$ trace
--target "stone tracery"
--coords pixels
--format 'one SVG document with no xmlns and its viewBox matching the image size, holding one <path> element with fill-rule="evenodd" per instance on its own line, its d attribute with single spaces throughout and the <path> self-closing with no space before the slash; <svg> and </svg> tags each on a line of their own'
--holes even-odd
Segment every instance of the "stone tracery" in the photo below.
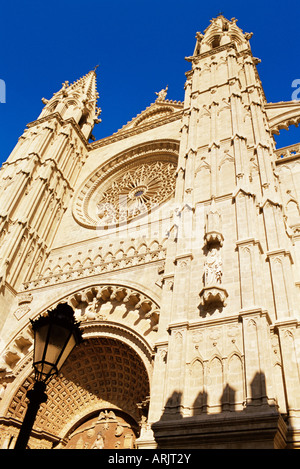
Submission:
<svg viewBox="0 0 300 469">
<path fill-rule="evenodd" d="M 130 221 L 137 216 L 147 213 L 172 197 L 175 191 L 176 173 L 178 154 L 178 145 L 177 141 L 161 140 L 136 147 L 127 152 L 118 155 L 111 161 L 109 165 L 105 164 L 96 170 L 85 182 L 78 192 L 73 205 L 73 215 L 77 222 L 86 227 L 95 229 L 112 225 L 115 226 Z"/>
<path fill-rule="evenodd" d="M 146 213 L 163 202 L 173 194 L 175 186 L 175 166 L 173 163 L 161 161 L 155 161 L 157 162 L 145 163 L 129 169 L 126 172 L 114 177 L 113 181 L 106 184 L 101 192 L 99 202 L 97 206 L 98 212 L 98 216 L 102 225 L 116 224 L 130 221 L 135 217 Z"/>
</svg>

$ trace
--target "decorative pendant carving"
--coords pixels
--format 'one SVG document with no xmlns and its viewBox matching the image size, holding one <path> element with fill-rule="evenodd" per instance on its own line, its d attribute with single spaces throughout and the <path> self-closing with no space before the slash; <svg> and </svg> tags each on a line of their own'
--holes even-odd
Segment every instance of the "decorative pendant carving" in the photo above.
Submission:
<svg viewBox="0 0 300 469">
<path fill-rule="evenodd" d="M 201 301 L 201 305 L 208 305 L 217 304 L 219 303 L 226 307 L 226 300 L 228 296 L 228 294 L 225 288 L 223 288 L 216 286 L 209 286 L 211 287 L 206 287 L 202 289 L 200 293 Z"/>
</svg>

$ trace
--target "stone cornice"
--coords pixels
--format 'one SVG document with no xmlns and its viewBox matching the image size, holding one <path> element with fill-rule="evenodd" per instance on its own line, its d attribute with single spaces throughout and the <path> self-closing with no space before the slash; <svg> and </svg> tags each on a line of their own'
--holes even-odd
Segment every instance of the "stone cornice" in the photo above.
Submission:
<svg viewBox="0 0 300 469">
<path fill-rule="evenodd" d="M 284 163 L 299 159 L 300 157 L 300 143 L 295 144 L 291 145 L 278 149 L 275 150 L 275 154 L 277 158 L 275 162 L 276 165 L 284 164 Z"/>
<path fill-rule="evenodd" d="M 228 49 L 235 49 L 237 52 L 237 48 L 235 44 L 236 43 L 230 42 L 232 43 L 225 44 L 218 47 L 216 47 L 211 50 L 205 52 L 196 56 L 190 56 L 185 58 L 186 61 L 190 62 L 194 62 L 194 63 L 198 62 L 202 59 L 208 57 L 212 55 L 216 55 L 218 53 Z"/>
<path fill-rule="evenodd" d="M 273 134 L 279 134 L 280 129 L 288 129 L 290 125 L 298 126 L 300 119 L 300 102 L 296 100 L 292 101 L 283 101 L 276 103 L 266 103 L 265 106 L 266 113 L 269 121 L 270 128 Z"/>
<path fill-rule="evenodd" d="M 117 259 L 109 262 L 105 262 L 89 267 L 84 267 L 77 269 L 58 273 L 32 280 L 24 283 L 23 287 L 25 292 L 28 292 L 39 289 L 52 287 L 55 285 L 59 287 L 62 285 L 72 284 L 72 281 L 75 285 L 80 280 L 98 278 L 102 279 L 103 276 L 109 275 L 113 272 L 135 270 L 142 266 L 149 264 L 160 263 L 165 259 L 158 256 L 163 250 L 148 253 L 148 258 L 144 255 L 138 255 L 127 257 L 126 260 L 127 264 L 123 266 L 123 259 Z M 135 265 L 132 265 L 133 260 L 137 262 Z"/>
</svg>

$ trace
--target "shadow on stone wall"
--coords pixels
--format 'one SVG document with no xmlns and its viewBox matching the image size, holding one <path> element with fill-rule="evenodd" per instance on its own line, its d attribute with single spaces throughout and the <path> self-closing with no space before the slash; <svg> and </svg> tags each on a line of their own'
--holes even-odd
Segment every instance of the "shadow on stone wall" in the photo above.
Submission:
<svg viewBox="0 0 300 469">
<path fill-rule="evenodd" d="M 250 395 L 242 405 L 236 402 L 236 390 L 226 383 L 218 404 L 212 409 L 209 404 L 209 395 L 205 392 L 199 392 L 190 409 L 184 406 L 182 393 L 175 390 L 167 400 L 160 420 L 152 425 L 152 429 L 159 448 L 178 448 L 182 447 L 191 448 L 205 447 L 210 448 L 232 448 L 236 446 L 240 448 L 254 448 L 267 449 L 273 449 L 277 447 L 281 449 L 286 448 L 287 427 L 275 401 L 268 398 L 266 392 L 265 377 L 264 373 L 257 373 L 251 383 L 250 390 Z"/>
<path fill-rule="evenodd" d="M 244 407 L 243 411 L 247 410 L 251 407 L 255 406 L 263 410 L 267 407 L 278 408 L 274 400 L 270 405 L 266 392 L 265 377 L 263 373 L 257 373 L 251 383 L 251 394 L 248 399 L 244 402 Z M 176 415 L 176 418 L 184 418 L 184 411 L 181 392 L 174 391 L 170 397 L 167 400 L 161 420 L 168 419 L 171 414 Z M 236 390 L 228 384 L 226 384 L 219 402 L 217 406 L 221 409 L 219 412 L 230 411 L 236 411 L 237 402 L 236 401 Z M 205 392 L 199 392 L 191 407 L 191 416 L 202 414 L 207 414 L 209 410 L 209 403 L 208 394 Z"/>
</svg>

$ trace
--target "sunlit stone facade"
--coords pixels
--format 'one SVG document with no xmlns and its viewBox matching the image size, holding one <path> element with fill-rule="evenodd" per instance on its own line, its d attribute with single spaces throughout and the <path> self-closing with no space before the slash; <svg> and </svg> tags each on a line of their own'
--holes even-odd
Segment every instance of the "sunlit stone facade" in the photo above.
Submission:
<svg viewBox="0 0 300 469">
<path fill-rule="evenodd" d="M 300 233 L 300 144 L 276 150 L 273 134 L 300 120 L 300 102 L 267 103 L 249 43 L 251 35 L 242 31 L 233 19 L 229 21 L 220 14 L 196 39 L 194 54 L 187 58 L 192 68 L 186 74 L 184 103 L 167 99 L 167 88 L 157 93 L 155 101 L 112 136 L 93 142 L 90 135 L 100 116 L 95 69 L 71 85 L 67 81 L 51 99 L 45 99 L 41 115 L 29 125 L 0 171 L 0 355 L 0 448 L 13 448 L 27 407 L 26 391 L 33 385 L 32 362 L 33 338 L 30 321 L 62 301 L 71 304 L 82 331 L 84 342 L 74 350 L 57 377 L 47 386 L 48 400 L 40 408 L 29 443 L 30 448 L 289 448 L 300 447 L 299 339 Z"/>
</svg>

